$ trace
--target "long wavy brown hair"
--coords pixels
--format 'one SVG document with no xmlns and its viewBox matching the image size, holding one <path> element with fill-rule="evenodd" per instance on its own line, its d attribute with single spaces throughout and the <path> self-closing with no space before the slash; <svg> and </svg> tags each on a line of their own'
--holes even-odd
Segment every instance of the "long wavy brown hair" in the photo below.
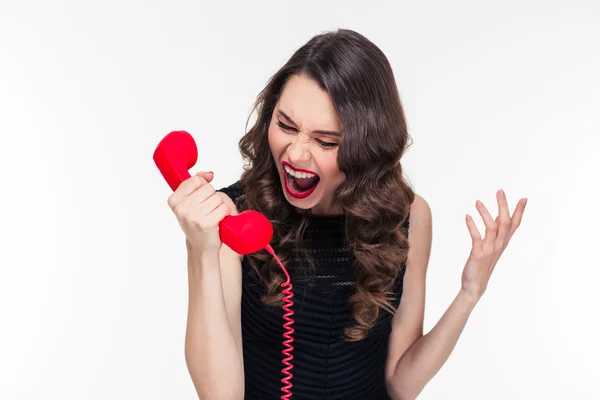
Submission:
<svg viewBox="0 0 600 400">
<path fill-rule="evenodd" d="M 352 268 L 356 279 L 354 292 L 347 302 L 356 323 L 346 329 L 346 339 L 352 341 L 363 339 L 373 327 L 381 309 L 393 313 L 390 290 L 406 259 L 408 250 L 407 234 L 401 229 L 414 198 L 414 192 L 404 178 L 400 160 L 410 143 L 403 109 L 391 66 L 382 51 L 364 36 L 351 30 L 341 29 L 316 35 L 294 53 L 287 63 L 271 77 L 265 88 L 258 95 L 247 122 L 256 110 L 257 118 L 254 124 L 238 142 L 245 164 L 240 181 L 245 194 L 236 201 L 242 209 L 254 209 L 264 214 L 272 222 L 274 230 L 272 245 L 284 265 L 293 256 L 293 241 L 302 246 L 302 236 L 308 224 L 307 213 L 294 207 L 286 201 L 277 170 L 268 142 L 268 130 L 274 108 L 288 79 L 295 74 L 303 74 L 316 82 L 330 95 L 340 122 L 342 133 L 336 162 L 346 178 L 336 191 L 334 201 L 341 206 L 345 216 L 345 234 L 347 242 L 354 254 Z M 250 263 L 265 285 L 267 291 L 261 300 L 267 305 L 282 306 L 281 284 L 285 279 L 278 265 L 265 250 L 248 256 Z"/>
</svg>

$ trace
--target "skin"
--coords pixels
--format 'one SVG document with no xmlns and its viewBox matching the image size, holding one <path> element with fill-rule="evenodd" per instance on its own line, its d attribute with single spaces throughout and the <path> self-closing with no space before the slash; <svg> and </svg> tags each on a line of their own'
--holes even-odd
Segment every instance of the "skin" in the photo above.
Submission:
<svg viewBox="0 0 600 400">
<path fill-rule="evenodd" d="M 242 257 L 218 241 L 218 223 L 224 216 L 238 214 L 235 205 L 227 195 L 215 192 L 211 184 L 213 173 L 200 172 L 181 185 L 169 198 L 169 203 L 186 235 L 188 253 L 189 291 L 190 295 L 186 339 L 186 362 L 198 394 L 203 399 L 243 399 L 244 382 L 240 302 L 242 289 L 241 266 Z M 494 219 L 487 208 L 478 200 L 476 206 L 485 226 L 484 238 L 478 231 L 471 216 L 467 215 L 465 221 L 472 240 L 472 248 L 463 270 L 460 290 L 440 320 L 426 335 L 423 331 L 426 273 L 430 256 L 432 239 L 432 217 L 428 203 L 418 193 L 411 207 L 408 254 L 402 299 L 393 320 L 385 369 L 387 391 L 394 400 L 414 399 L 445 363 L 455 346 L 473 309 L 485 292 L 493 270 L 520 224 L 527 200 L 522 197 L 511 216 L 504 192 L 500 189 L 497 193 L 498 216 Z M 285 160 L 297 167 L 312 170 L 320 175 L 321 181 L 316 191 L 305 199 L 297 199 L 286 194 L 286 199 L 297 208 L 312 208 L 315 214 L 338 214 L 342 210 L 332 203 L 332 193 L 345 178 L 337 167 L 337 139 L 314 131 L 319 130 L 340 130 L 329 95 L 309 79 L 298 75 L 289 80 L 276 107 L 268 133 L 271 150 L 279 171 L 282 185 L 284 177 L 281 162 Z M 280 108 L 293 120 L 286 123 L 291 129 L 278 126 Z"/>
<path fill-rule="evenodd" d="M 337 157 L 339 137 L 317 133 L 316 130 L 340 132 L 341 131 L 332 100 L 326 91 L 322 90 L 314 81 L 302 75 L 295 75 L 288 80 L 274 109 L 268 131 L 269 145 L 279 173 L 281 182 L 287 201 L 295 207 L 303 209 L 311 209 L 315 215 L 335 215 L 343 212 L 332 201 L 334 191 L 345 179 L 345 175 L 340 171 L 337 165 Z M 295 167 L 312 171 L 319 175 L 320 180 L 314 192 L 305 199 L 297 199 L 290 195 L 285 188 L 285 172 L 282 165 L 282 161 L 287 161 Z M 286 118 L 281 111 L 290 119 Z"/>
<path fill-rule="evenodd" d="M 211 172 L 200 172 L 181 183 L 169 198 L 168 202 L 185 234 L 188 259 L 188 314 L 185 341 L 185 360 L 192 380 L 199 397 L 204 400 L 235 400 L 244 398 L 244 374 L 241 329 L 241 256 L 234 252 L 227 245 L 222 245 L 219 239 L 218 223 L 227 215 L 237 215 L 235 206 L 229 197 L 221 193 L 216 193 L 211 183 L 214 176 Z"/>
<path fill-rule="evenodd" d="M 394 319 L 385 374 L 389 393 L 392 398 L 398 400 L 415 399 L 426 385 L 442 367 L 450 355 L 456 344 L 472 311 L 485 292 L 492 273 L 498 261 L 521 222 L 527 199 L 520 199 L 512 216 L 509 211 L 506 196 L 502 189 L 497 192 L 498 215 L 494 221 L 488 209 L 478 200 L 475 205 L 486 227 L 484 238 L 479 233 L 471 216 L 467 214 L 465 219 L 472 241 L 472 248 L 463 270 L 461 287 L 453 301 L 436 325 L 427 334 L 423 335 L 423 315 L 425 300 L 425 276 L 431 248 L 431 212 L 426 202 L 420 197 L 416 199 L 411 209 L 409 240 L 410 249 L 408 256 L 403 297 Z"/>
<path fill-rule="evenodd" d="M 434 328 L 425 335 L 423 331 L 427 269 L 431 252 L 432 236 L 432 219 L 430 207 L 423 197 L 417 194 L 411 207 L 409 237 L 409 248 L 402 300 L 394 317 L 385 371 L 386 382 L 389 394 L 396 400 L 415 399 L 426 385 L 445 363 L 455 346 L 473 309 L 485 292 L 491 275 L 501 255 L 520 224 L 526 203 L 525 197 L 519 201 L 513 214 L 509 212 L 506 196 L 503 190 L 498 190 L 497 197 L 499 215 L 495 219 L 480 201 L 476 201 L 476 207 L 486 227 L 484 238 L 479 233 L 471 216 L 466 215 L 466 224 L 472 240 L 472 248 L 463 270 L 461 288 L 453 301 Z M 289 79 L 274 110 L 268 132 L 269 145 L 280 176 L 282 187 L 285 187 L 285 174 L 281 162 L 286 161 L 296 167 L 313 171 L 320 175 L 320 183 L 311 195 L 303 199 L 294 198 L 284 189 L 286 199 L 293 206 L 304 209 L 312 209 L 314 214 L 333 215 L 341 213 L 341 208 L 332 202 L 334 190 L 344 181 L 345 176 L 337 167 L 337 145 L 339 138 L 314 132 L 320 130 L 341 132 L 331 97 L 307 76 L 297 75 Z"/>
</svg>

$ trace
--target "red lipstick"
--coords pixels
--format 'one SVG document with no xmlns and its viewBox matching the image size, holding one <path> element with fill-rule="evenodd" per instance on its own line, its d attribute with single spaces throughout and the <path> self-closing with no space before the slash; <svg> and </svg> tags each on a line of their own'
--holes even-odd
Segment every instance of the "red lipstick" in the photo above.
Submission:
<svg viewBox="0 0 600 400">
<path fill-rule="evenodd" d="M 320 178 L 318 174 L 312 171 L 293 167 L 292 165 L 285 161 L 283 161 L 282 164 L 284 168 L 283 170 L 285 186 L 287 191 L 291 196 L 295 198 L 302 199 L 307 197 L 311 195 L 319 184 Z M 285 169 L 286 166 L 297 172 L 303 172 L 313 174 L 317 176 L 318 178 L 317 182 L 308 190 L 304 192 L 297 192 L 292 189 L 289 184 L 288 179 L 288 175 Z"/>
</svg>

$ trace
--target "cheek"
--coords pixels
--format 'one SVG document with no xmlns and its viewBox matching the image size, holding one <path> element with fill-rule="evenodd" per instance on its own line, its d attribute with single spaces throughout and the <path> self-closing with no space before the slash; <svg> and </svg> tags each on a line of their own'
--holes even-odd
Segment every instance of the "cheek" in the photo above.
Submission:
<svg viewBox="0 0 600 400">
<path fill-rule="evenodd" d="M 275 156 L 279 156 L 280 151 L 281 152 L 283 144 L 281 139 L 281 135 L 277 132 L 276 128 L 270 125 L 269 127 L 268 134 L 268 142 L 271 150 Z"/>
<path fill-rule="evenodd" d="M 337 163 L 337 153 L 332 154 L 327 156 L 320 165 L 321 165 L 321 170 L 325 175 L 330 182 L 335 183 L 340 181 L 344 179 L 344 175 L 339 169 Z"/>
<path fill-rule="evenodd" d="M 273 138 L 273 130 L 271 125 L 269 125 L 267 134 L 269 146 L 273 147 L 272 146 Z"/>
</svg>

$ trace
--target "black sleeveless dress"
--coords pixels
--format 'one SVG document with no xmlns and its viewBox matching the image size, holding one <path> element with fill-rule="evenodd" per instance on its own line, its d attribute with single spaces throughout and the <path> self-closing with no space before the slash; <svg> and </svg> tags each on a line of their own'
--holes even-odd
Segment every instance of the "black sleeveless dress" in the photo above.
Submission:
<svg viewBox="0 0 600 400">
<path fill-rule="evenodd" d="M 379 400 L 390 399 L 385 387 L 384 374 L 392 317 L 387 311 L 381 311 L 375 326 L 364 339 L 357 342 L 349 342 L 344 339 L 344 329 L 353 324 L 352 314 L 345 302 L 353 292 L 354 278 L 350 269 L 353 258 L 343 239 L 344 216 L 311 216 L 310 225 L 307 229 L 305 243 L 315 264 L 316 276 L 308 278 L 296 272 L 303 260 L 295 259 L 287 262 L 286 268 L 290 274 L 294 292 L 294 340 L 291 399 L 298 400 L 356 400 L 360 399 Z M 245 400 L 276 400 L 281 398 L 283 358 L 283 309 L 264 305 L 261 301 L 264 287 L 255 275 L 246 257 L 242 264 L 243 272 L 241 314 L 245 379 Z M 404 264 L 392 288 L 394 295 L 393 308 L 397 307 L 401 297 L 405 268 Z M 239 181 L 230 186 L 217 190 L 227 194 L 234 202 L 243 192 Z M 408 217 L 403 227 L 408 228 Z"/>
</svg>

